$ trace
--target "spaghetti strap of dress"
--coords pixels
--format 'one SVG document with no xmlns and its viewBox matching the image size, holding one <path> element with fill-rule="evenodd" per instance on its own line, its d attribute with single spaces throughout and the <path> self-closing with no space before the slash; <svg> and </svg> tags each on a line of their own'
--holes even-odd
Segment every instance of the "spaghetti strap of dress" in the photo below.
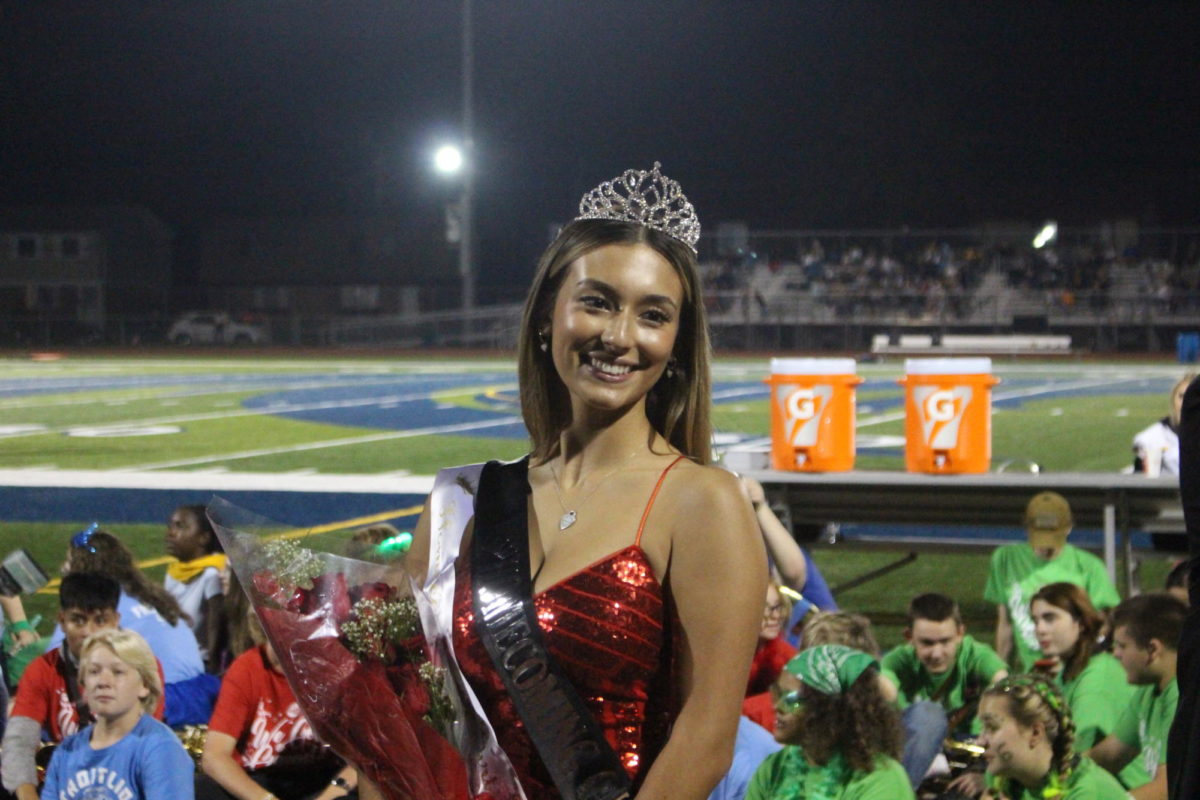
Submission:
<svg viewBox="0 0 1200 800">
<path fill-rule="evenodd" d="M 665 468 L 658 479 L 646 505 L 637 530 L 634 546 L 640 548 L 640 543 L 645 525 L 650 513 L 655 500 L 669 471 L 686 458 L 686 456 L 680 455 Z"/>
</svg>

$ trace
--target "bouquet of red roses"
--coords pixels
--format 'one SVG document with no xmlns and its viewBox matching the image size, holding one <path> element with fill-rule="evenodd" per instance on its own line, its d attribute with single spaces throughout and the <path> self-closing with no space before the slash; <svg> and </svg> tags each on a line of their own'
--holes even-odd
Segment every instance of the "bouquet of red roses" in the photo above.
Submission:
<svg viewBox="0 0 1200 800">
<path fill-rule="evenodd" d="M 487 798 L 491 800 L 523 800 L 524 796 L 486 721 L 474 710 L 447 639 L 423 635 L 417 594 L 402 570 L 307 549 L 280 532 L 281 527 L 216 498 L 207 510 L 230 562 L 251 601 L 296 698 L 317 736 L 379 786 L 387 800 Z"/>
</svg>

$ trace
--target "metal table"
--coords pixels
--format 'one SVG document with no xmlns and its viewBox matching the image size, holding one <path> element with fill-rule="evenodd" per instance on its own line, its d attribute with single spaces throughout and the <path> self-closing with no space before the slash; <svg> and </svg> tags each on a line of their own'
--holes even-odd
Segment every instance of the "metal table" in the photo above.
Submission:
<svg viewBox="0 0 1200 800">
<path fill-rule="evenodd" d="M 810 523 L 841 522 L 1021 526 L 1025 507 L 1032 494 L 1050 489 L 1063 495 L 1070 503 L 1076 526 L 1104 529 L 1104 561 L 1115 584 L 1117 576 L 1118 532 L 1126 588 L 1134 584 L 1129 532 L 1150 528 L 1157 532 L 1184 533 L 1178 479 L 1174 476 L 1148 478 L 1142 475 L 1102 473 L 990 473 L 970 475 L 929 475 L 889 471 L 855 471 L 840 473 L 807 473 L 770 470 L 746 470 L 742 473 L 762 483 L 771 501 L 787 505 L 792 521 Z"/>
</svg>

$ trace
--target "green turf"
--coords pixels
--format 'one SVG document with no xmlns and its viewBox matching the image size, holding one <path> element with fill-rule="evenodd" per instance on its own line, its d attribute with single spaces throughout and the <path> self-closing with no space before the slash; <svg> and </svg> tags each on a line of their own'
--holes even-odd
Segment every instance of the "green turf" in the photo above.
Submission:
<svg viewBox="0 0 1200 800">
<path fill-rule="evenodd" d="M 224 467 L 236 471 L 279 472 L 306 469 L 332 473 L 408 472 L 427 475 L 446 465 L 518 456 L 527 448 L 524 440 L 481 435 L 426 435 L 394 437 L 389 432 L 262 415 L 229 416 L 250 398 L 278 388 L 227 387 L 216 379 L 202 383 L 0 399 L 0 424 L 38 423 L 51 427 L 46 434 L 0 439 L 0 469 L 52 464 L 60 468 L 109 469 L 203 458 L 203 463 L 176 469 Z M 1129 465 L 1131 435 L 1165 412 L 1165 394 L 1180 369 L 1168 363 L 1117 367 L 1110 387 L 1093 364 L 995 363 L 1003 382 L 995 392 L 1013 391 L 1024 380 L 1090 383 L 1094 395 L 1030 398 L 1019 408 L 997 408 L 993 418 L 993 467 L 1011 459 L 1017 469 L 1030 460 L 1051 471 L 1115 471 Z M 42 365 L 15 359 L 0 360 L 0 377 L 62 379 L 83 376 L 213 375 L 410 374 L 428 371 L 431 362 L 421 359 L 354 358 L 339 355 L 316 359 L 243 357 L 201 358 L 83 358 Z M 989 641 L 995 612 L 980 598 L 987 567 L 987 554 L 921 555 L 916 562 L 878 580 L 843 593 L 839 602 L 876 619 L 880 642 L 886 646 L 900 641 L 905 604 L 914 591 L 939 590 L 960 598 L 970 631 Z M 0 523 L 0 550 L 27 546 L 42 564 L 56 571 L 70 535 L 91 520 L 72 520 L 61 523 Z M 901 397 L 902 388 L 894 384 L 902 364 L 860 365 L 860 373 L 877 383 L 859 393 L 861 436 L 903 436 L 902 420 L 873 422 L 881 402 Z M 714 427 L 719 431 L 762 437 L 769 432 L 769 407 L 765 398 L 718 404 L 713 409 Z M 833 548 L 818 548 L 814 555 L 832 586 L 895 559 L 895 554 Z M 182 432 L 163 436 L 116 438 L 67 436 L 67 428 L 149 420 L 178 425 Z M 114 528 L 142 560 L 163 556 L 163 525 L 130 525 Z M 759 381 L 767 370 L 766 359 L 720 359 L 714 369 L 719 391 L 721 381 Z M 483 395 L 495 385 L 481 381 L 478 386 L 439 393 L 436 402 L 496 410 L 497 397 Z M 904 469 L 898 447 L 891 451 L 860 450 L 857 468 Z M 516 373 L 510 359 L 478 359 L 454 363 L 455 373 Z M 1167 566 L 1163 559 L 1147 555 L 1141 574 L 1144 587 L 1159 587 Z M 233 454 L 368 438 L 382 433 L 387 439 L 235 458 Z M 28 612 L 53 617 L 55 596 L 43 593 L 27 599 Z M 335 550 L 345 533 L 332 532 L 312 540 Z M 151 580 L 162 581 L 163 567 L 150 569 Z M 511 383 L 502 394 L 512 401 Z"/>
</svg>

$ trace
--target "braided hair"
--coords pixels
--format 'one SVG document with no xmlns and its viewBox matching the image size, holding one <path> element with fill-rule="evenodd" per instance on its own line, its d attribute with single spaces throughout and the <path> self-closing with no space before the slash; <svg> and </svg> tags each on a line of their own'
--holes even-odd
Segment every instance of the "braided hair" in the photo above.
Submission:
<svg viewBox="0 0 1200 800">
<path fill-rule="evenodd" d="M 1008 712 L 1020 726 L 1027 728 L 1041 722 L 1052 750 L 1050 771 L 1042 794 L 1042 798 L 1056 798 L 1064 795 L 1069 777 L 1079 763 L 1079 755 L 1074 752 L 1075 726 L 1070 708 L 1060 689 L 1051 678 L 1038 674 L 1021 674 L 1007 677 L 985 690 L 982 696 L 1001 698 L 1005 701 Z M 1012 779 L 1004 780 L 1001 788 L 1006 796 L 1020 796 L 1021 792 Z"/>
</svg>

